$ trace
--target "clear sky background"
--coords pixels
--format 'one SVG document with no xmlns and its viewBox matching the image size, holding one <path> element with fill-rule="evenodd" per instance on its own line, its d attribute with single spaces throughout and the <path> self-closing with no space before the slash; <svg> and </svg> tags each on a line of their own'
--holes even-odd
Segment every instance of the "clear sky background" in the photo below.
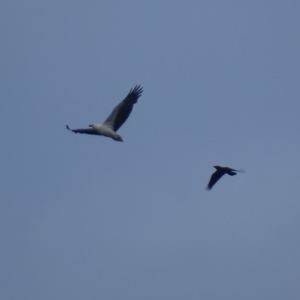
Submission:
<svg viewBox="0 0 300 300">
<path fill-rule="evenodd" d="M 300 156 L 300 93 L 299 89 L 300 51 L 300 1 L 232 1 L 217 0 L 193 1 L 116 1 L 74 0 L 46 1 L 2 0 L 0 6 L 1 49 L 0 114 L 1 137 L 0 176 L 0 300 L 65 300 L 70 299 L 143 300 L 221 300 L 300 299 L 300 187 L 299 178 Z M 69 133 L 64 125 L 76 128 L 103 121 L 135 84 L 140 84 L 145 88 L 130 117 L 119 131 L 125 142 L 120 143 L 108 138 Z M 246 173 L 232 177 L 224 176 L 210 192 L 205 189 L 215 165 L 246 169 Z"/>
</svg>

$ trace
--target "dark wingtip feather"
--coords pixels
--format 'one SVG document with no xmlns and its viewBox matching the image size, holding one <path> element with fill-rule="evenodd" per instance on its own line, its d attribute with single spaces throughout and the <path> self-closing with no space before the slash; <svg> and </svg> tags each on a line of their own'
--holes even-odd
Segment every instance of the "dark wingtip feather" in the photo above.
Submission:
<svg viewBox="0 0 300 300">
<path fill-rule="evenodd" d="M 136 85 L 132 90 L 132 87 L 128 95 L 133 94 L 131 95 L 135 95 L 138 99 L 140 97 L 143 91 L 143 87 L 140 86 L 142 85 Z"/>
</svg>

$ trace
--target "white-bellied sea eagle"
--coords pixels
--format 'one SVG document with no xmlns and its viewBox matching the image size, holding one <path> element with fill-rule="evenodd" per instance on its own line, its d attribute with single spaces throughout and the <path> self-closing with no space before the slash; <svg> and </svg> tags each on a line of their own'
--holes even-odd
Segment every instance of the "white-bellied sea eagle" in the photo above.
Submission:
<svg viewBox="0 0 300 300">
<path fill-rule="evenodd" d="M 140 85 L 136 85 L 133 89 L 131 89 L 125 99 L 117 105 L 107 119 L 101 124 L 90 124 L 88 128 L 70 129 L 68 125 L 65 125 L 67 129 L 75 133 L 87 134 L 94 135 L 101 135 L 112 138 L 116 141 L 123 141 L 122 137 L 116 133 L 118 129 L 122 126 L 129 116 L 132 110 L 135 103 L 137 103 L 138 99 L 141 95 L 143 91 L 143 89 Z"/>
</svg>

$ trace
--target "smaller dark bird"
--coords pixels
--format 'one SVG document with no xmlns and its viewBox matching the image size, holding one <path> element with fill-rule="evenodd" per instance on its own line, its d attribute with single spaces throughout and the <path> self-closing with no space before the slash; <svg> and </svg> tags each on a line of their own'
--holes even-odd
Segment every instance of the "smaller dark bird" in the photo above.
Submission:
<svg viewBox="0 0 300 300">
<path fill-rule="evenodd" d="M 245 172 L 242 170 L 238 170 L 232 169 L 228 167 L 214 166 L 214 167 L 216 170 L 212 175 L 208 184 L 207 187 L 208 190 L 212 189 L 212 188 L 216 183 L 223 175 L 227 174 L 231 176 L 233 176 L 237 174 L 236 172 Z"/>
</svg>

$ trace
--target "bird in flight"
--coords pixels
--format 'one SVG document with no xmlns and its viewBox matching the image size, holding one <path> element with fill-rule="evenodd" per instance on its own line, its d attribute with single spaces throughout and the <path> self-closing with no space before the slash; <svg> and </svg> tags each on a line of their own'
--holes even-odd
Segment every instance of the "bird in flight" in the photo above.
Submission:
<svg viewBox="0 0 300 300">
<path fill-rule="evenodd" d="M 100 135 L 104 136 L 109 137 L 116 141 L 123 142 L 122 137 L 116 133 L 118 129 L 122 126 L 129 116 L 132 110 L 135 103 L 137 103 L 138 99 L 141 95 L 143 91 L 143 89 L 140 85 L 136 85 L 133 89 L 131 89 L 125 99 L 116 106 L 106 120 L 101 124 L 90 124 L 88 128 L 70 129 L 68 125 L 65 125 L 67 129 L 75 133 L 87 134 L 94 135 Z"/>
<path fill-rule="evenodd" d="M 212 175 L 208 184 L 207 187 L 208 190 L 212 189 L 212 188 L 216 183 L 223 175 L 227 174 L 231 176 L 233 176 L 237 174 L 236 172 L 245 172 L 242 170 L 238 170 L 232 169 L 228 167 L 214 166 L 214 167 L 216 170 Z"/>
</svg>

